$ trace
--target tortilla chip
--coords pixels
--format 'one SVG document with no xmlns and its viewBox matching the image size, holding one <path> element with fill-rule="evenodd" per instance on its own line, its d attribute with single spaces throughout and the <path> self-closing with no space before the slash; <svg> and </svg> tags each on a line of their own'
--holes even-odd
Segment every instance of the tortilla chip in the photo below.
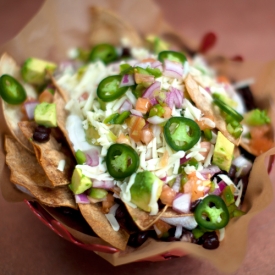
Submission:
<svg viewBox="0 0 275 275">
<path fill-rule="evenodd" d="M 62 97 L 65 102 L 64 101 L 64 106 L 65 108 L 65 103 L 68 102 L 70 97 L 69 94 L 58 85 L 56 80 L 51 73 L 48 73 L 49 76 L 52 82 L 52 83 L 56 89 L 58 93 L 56 93 L 55 93 L 54 97 L 58 94 Z"/>
<path fill-rule="evenodd" d="M 113 246 L 121 250 L 125 250 L 129 237 L 128 233 L 122 229 L 115 231 L 113 229 L 106 217 L 104 213 L 101 211 L 101 207 L 97 204 L 78 204 L 79 208 L 83 216 L 87 222 L 93 230 L 99 237 Z"/>
<path fill-rule="evenodd" d="M 66 185 L 70 183 L 73 169 L 75 165 L 74 158 L 70 151 L 65 144 L 58 143 L 51 133 L 50 140 L 44 143 L 35 142 L 32 138 L 36 124 L 35 122 L 24 121 L 18 123 L 19 127 L 23 133 L 26 138 L 32 143 L 38 162 L 41 165 L 53 187 Z M 57 170 L 58 165 L 61 160 L 65 160 L 65 164 L 64 171 Z"/>
<path fill-rule="evenodd" d="M 142 39 L 134 28 L 130 25 L 124 21 L 118 16 L 114 13 L 109 10 L 99 7 L 91 7 L 91 16 L 92 20 L 91 25 L 90 37 L 89 41 L 91 45 L 96 45 L 102 43 L 108 43 L 114 45 L 120 45 L 122 38 L 126 40 L 130 47 L 137 47 L 142 45 Z"/>
<path fill-rule="evenodd" d="M 142 210 L 137 207 L 138 208 L 134 208 L 130 206 L 127 204 L 125 204 L 125 206 L 129 214 L 132 218 L 133 220 L 140 230 L 145 231 L 143 230 L 148 230 L 165 212 L 168 206 L 166 206 L 162 209 L 161 209 L 157 215 L 150 215 L 149 213 Z"/>
<path fill-rule="evenodd" d="M 214 121 L 216 125 L 216 128 L 220 130 L 225 137 L 230 141 L 236 145 L 239 145 L 240 139 L 240 138 L 237 139 L 230 134 L 227 129 L 225 120 L 222 116 L 218 108 L 214 108 L 214 107 L 210 99 L 200 92 L 199 87 L 199 86 L 196 81 L 192 78 L 189 74 L 185 80 L 185 84 L 187 89 L 187 91 L 191 98 L 194 103 L 195 103 L 196 107 L 200 109 L 204 115 L 212 117 L 214 117 Z"/>
<path fill-rule="evenodd" d="M 73 145 L 69 137 L 66 127 L 67 111 L 65 110 L 65 106 L 66 104 L 63 98 L 57 93 L 54 94 L 54 99 L 53 103 L 57 104 L 56 105 L 57 117 L 57 123 L 59 128 L 62 132 L 73 154 L 75 153 L 73 147 Z"/>
<path fill-rule="evenodd" d="M 13 105 L 9 104 L 2 100 L 2 104 L 3 116 L 9 129 L 11 133 L 18 142 L 28 150 L 31 152 L 34 152 L 32 145 L 29 142 L 22 134 L 18 126 L 18 122 L 23 119 L 23 114 L 21 111 L 21 105 Z M 24 87 L 27 94 L 27 97 L 37 99 L 37 94 L 34 88 L 30 85 L 22 82 L 20 74 L 20 67 L 16 63 L 13 58 L 6 53 L 1 56 L 0 63 L 0 76 L 4 74 L 8 74 L 12 76 L 18 80 Z"/>
<path fill-rule="evenodd" d="M 23 187 L 26 189 L 41 203 L 51 207 L 57 207 L 64 206 L 72 208 L 77 209 L 73 194 L 68 187 L 58 187 L 53 189 L 41 186 L 46 186 L 51 185 L 45 173 L 42 168 L 38 163 L 35 156 L 28 151 L 22 146 L 16 140 L 10 136 L 5 136 L 5 149 L 7 153 L 6 158 L 6 162 L 9 167 L 11 171 L 11 175 L 10 179 L 12 183 Z"/>
</svg>

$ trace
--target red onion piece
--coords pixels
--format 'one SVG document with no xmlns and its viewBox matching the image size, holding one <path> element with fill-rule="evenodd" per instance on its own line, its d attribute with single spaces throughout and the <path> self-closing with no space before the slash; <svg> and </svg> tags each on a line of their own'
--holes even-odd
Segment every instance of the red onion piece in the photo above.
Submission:
<svg viewBox="0 0 275 275">
<path fill-rule="evenodd" d="M 91 185 L 95 188 L 110 189 L 114 188 L 114 186 L 115 186 L 113 181 L 101 181 L 94 179 L 96 180 L 92 180 L 93 185 Z"/>
<path fill-rule="evenodd" d="M 161 83 L 158 81 L 156 81 L 146 89 L 142 96 L 144 98 L 150 98 L 155 96 L 153 94 L 155 90 L 159 90 L 161 86 Z"/>
<path fill-rule="evenodd" d="M 236 175 L 237 177 L 241 177 L 247 175 L 250 170 L 251 170 L 252 166 L 252 162 L 247 159 L 242 155 L 239 156 L 233 160 L 233 164 L 237 167 L 237 171 Z"/>
<path fill-rule="evenodd" d="M 167 59 L 165 60 L 164 61 L 164 68 L 163 75 L 169 77 L 177 78 L 179 79 L 183 77 L 183 66 L 182 64 L 178 62 L 174 62 Z"/>
<path fill-rule="evenodd" d="M 221 191 L 220 188 L 216 188 L 211 194 L 219 196 L 221 195 Z"/>
<path fill-rule="evenodd" d="M 143 117 L 142 113 L 140 111 L 133 109 L 130 110 L 131 114 L 132 114 L 136 116 Z"/>
<path fill-rule="evenodd" d="M 133 75 L 130 75 L 126 74 L 122 76 L 122 79 L 120 84 L 119 87 L 131 86 L 135 84 L 135 83 Z"/>
<path fill-rule="evenodd" d="M 207 167 L 200 171 L 200 173 L 206 178 L 207 178 L 209 174 L 211 177 L 215 174 L 220 172 L 221 171 L 219 167 L 215 165 L 211 165 Z"/>
<path fill-rule="evenodd" d="M 87 151 L 85 151 L 86 159 L 86 164 L 92 167 L 98 166 L 99 164 L 99 153 L 98 149 L 94 148 L 91 149 Z"/>
<path fill-rule="evenodd" d="M 218 184 L 219 188 L 221 192 L 224 190 L 227 185 L 224 181 L 220 181 Z"/>
<path fill-rule="evenodd" d="M 34 111 L 35 107 L 40 103 L 37 101 L 27 101 L 29 102 L 25 102 L 24 105 L 26 112 L 27 115 L 29 120 L 35 119 L 34 118 Z"/>
<path fill-rule="evenodd" d="M 83 193 L 81 194 L 75 195 L 75 199 L 76 203 L 83 204 L 89 204 L 90 202 L 90 201 L 87 196 L 87 195 Z"/>
<path fill-rule="evenodd" d="M 158 103 L 157 99 L 153 97 L 153 98 L 150 99 L 150 102 L 152 106 L 157 105 L 155 104 L 159 104 Z"/>
<path fill-rule="evenodd" d="M 191 193 L 179 193 L 174 200 L 172 206 L 174 210 L 180 213 L 188 213 L 190 212 L 191 202 Z"/>
<path fill-rule="evenodd" d="M 178 175 L 175 182 L 172 187 L 173 190 L 177 192 L 179 192 L 180 188 L 181 179 L 180 175 Z"/>
<path fill-rule="evenodd" d="M 152 69 L 153 68 L 157 68 L 162 71 L 163 71 L 162 63 L 161 62 L 157 60 L 158 61 L 156 61 L 152 63 L 151 64 Z"/>
<path fill-rule="evenodd" d="M 191 159 L 189 157 L 188 159 L 185 155 L 184 157 L 180 159 L 180 165 L 184 164 L 185 163 Z"/>
<path fill-rule="evenodd" d="M 183 93 L 177 89 L 173 87 L 172 87 L 168 90 L 170 91 L 166 93 L 166 99 L 165 101 L 168 106 L 169 106 L 172 110 L 175 104 L 176 108 L 180 108 L 182 107 L 183 99 Z"/>
<path fill-rule="evenodd" d="M 125 100 L 123 104 L 121 106 L 119 110 L 120 114 L 121 113 L 125 111 L 130 111 L 132 108 L 132 104 L 129 100 Z"/>
</svg>

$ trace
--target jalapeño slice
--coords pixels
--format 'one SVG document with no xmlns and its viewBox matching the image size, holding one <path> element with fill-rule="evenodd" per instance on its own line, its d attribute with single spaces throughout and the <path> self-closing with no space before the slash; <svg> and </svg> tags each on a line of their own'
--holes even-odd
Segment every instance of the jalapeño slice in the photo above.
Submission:
<svg viewBox="0 0 275 275">
<path fill-rule="evenodd" d="M 27 97 L 26 92 L 22 85 L 14 78 L 9 75 L 5 74 L 0 77 L 0 94 L 4 101 L 5 101 L 10 104 L 16 105 L 17 104 L 23 103 L 26 99 Z"/>
<path fill-rule="evenodd" d="M 215 230 L 223 228 L 228 224 L 230 216 L 229 213 L 228 209 L 222 198 L 218 196 L 214 195 L 209 195 L 202 200 L 196 208 L 194 214 L 195 219 L 200 227 L 210 230 Z"/>
<path fill-rule="evenodd" d="M 100 60 L 106 64 L 107 64 L 117 59 L 118 55 L 116 50 L 115 47 L 109 44 L 99 44 L 94 47 L 90 53 L 88 60 L 91 62 L 95 61 Z"/>
<path fill-rule="evenodd" d="M 137 153 L 131 146 L 124 144 L 114 144 L 109 147 L 109 148 L 107 152 L 106 159 L 106 163 L 107 169 L 110 175 L 115 179 L 120 180 L 130 176 L 137 171 L 137 170 L 139 166 L 139 157 Z"/>
<path fill-rule="evenodd" d="M 197 123 L 194 121 L 190 119 L 183 117 L 171 117 L 167 122 L 164 127 L 164 136 L 167 143 L 172 149 L 176 151 L 180 151 L 181 150 L 186 151 L 192 148 L 199 140 L 201 136 L 201 131 Z"/>
<path fill-rule="evenodd" d="M 184 64 L 187 60 L 185 55 L 179 52 L 173 51 L 163 51 L 158 54 L 158 60 L 162 62 L 164 62 L 165 59 L 167 59 L 171 61 L 178 62 Z"/>
<path fill-rule="evenodd" d="M 221 111 L 225 112 L 227 115 L 231 117 L 238 122 L 241 122 L 243 120 L 243 116 L 240 114 L 238 112 L 228 105 L 221 100 L 217 98 L 214 98 L 213 103 L 219 107 Z"/>
<path fill-rule="evenodd" d="M 119 87 L 121 82 L 122 76 L 120 75 L 115 75 L 107 77 L 100 82 L 97 89 L 97 94 L 98 98 L 104 102 L 110 102 L 120 97 L 127 91 L 128 87 Z"/>
</svg>

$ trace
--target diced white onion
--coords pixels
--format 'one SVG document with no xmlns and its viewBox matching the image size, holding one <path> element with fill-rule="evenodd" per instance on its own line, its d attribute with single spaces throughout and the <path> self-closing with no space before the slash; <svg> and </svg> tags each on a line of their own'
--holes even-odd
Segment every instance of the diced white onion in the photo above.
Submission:
<svg viewBox="0 0 275 275">
<path fill-rule="evenodd" d="M 60 159 L 57 169 L 58 170 L 62 172 L 63 172 L 65 167 L 66 162 L 63 158 L 61 161 Z"/>
</svg>

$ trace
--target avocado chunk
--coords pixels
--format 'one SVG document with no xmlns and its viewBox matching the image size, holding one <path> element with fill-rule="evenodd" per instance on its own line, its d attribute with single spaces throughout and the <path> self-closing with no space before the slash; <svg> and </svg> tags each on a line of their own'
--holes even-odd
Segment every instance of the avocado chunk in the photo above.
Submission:
<svg viewBox="0 0 275 275">
<path fill-rule="evenodd" d="M 169 44 L 157 36 L 153 35 L 148 35 L 146 38 L 146 40 L 150 45 L 153 49 L 153 51 L 157 54 L 162 51 L 170 50 L 169 49 Z"/>
<path fill-rule="evenodd" d="M 216 165 L 222 170 L 229 172 L 229 170 L 231 166 L 232 161 L 234 152 L 234 144 L 229 141 L 221 132 L 218 132 L 215 148 L 214 146 L 213 160 L 212 162 Z"/>
<path fill-rule="evenodd" d="M 24 80 L 28 83 L 36 85 L 40 85 L 44 83 L 45 81 L 47 71 L 51 72 L 52 73 L 57 67 L 58 66 L 54 63 L 35 58 L 28 58 L 24 63 L 22 67 L 21 73 Z"/>
<path fill-rule="evenodd" d="M 37 105 L 34 111 L 34 119 L 37 124 L 42 125 L 46 127 L 57 127 L 57 122 L 56 105 L 53 103 L 48 103 L 44 102 Z"/>
<path fill-rule="evenodd" d="M 100 188 L 91 188 L 91 190 L 89 194 L 89 197 L 96 199 L 102 199 L 106 197 L 108 193 L 108 191 L 104 189 Z"/>
<path fill-rule="evenodd" d="M 157 204 L 157 202 L 160 196 L 162 190 L 163 182 L 156 176 L 151 172 L 149 171 L 144 171 L 136 174 L 135 180 L 133 185 L 132 185 L 130 189 L 131 197 L 131 202 L 133 203 L 143 210 L 149 213 L 152 209 L 152 204 Z M 158 186 L 154 186 L 155 188 L 152 187 L 156 184 Z M 155 193 L 152 191 L 155 190 Z"/>
<path fill-rule="evenodd" d="M 73 193 L 76 194 L 80 194 L 87 190 L 87 189 L 91 188 L 92 184 L 92 183 L 91 179 L 87 177 L 82 174 L 82 170 L 78 168 L 75 168 L 72 176 L 71 183 L 69 186 Z"/>
</svg>

